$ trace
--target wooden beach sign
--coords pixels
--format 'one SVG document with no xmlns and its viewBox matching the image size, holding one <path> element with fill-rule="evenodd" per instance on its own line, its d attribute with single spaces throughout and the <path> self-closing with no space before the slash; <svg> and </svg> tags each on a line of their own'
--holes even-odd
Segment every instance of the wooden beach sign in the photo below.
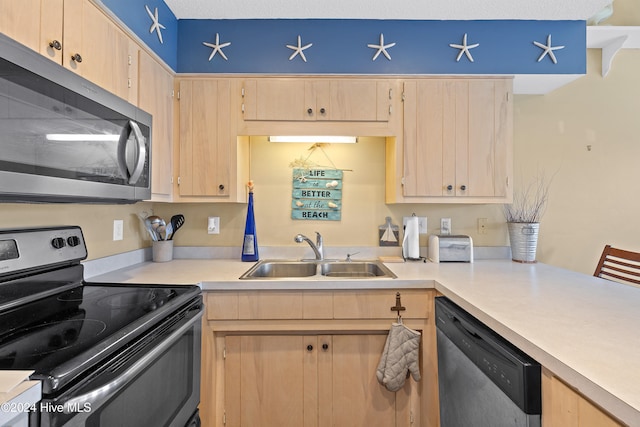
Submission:
<svg viewBox="0 0 640 427">
<path fill-rule="evenodd" d="M 292 211 L 291 217 L 295 220 L 324 220 L 337 221 L 341 220 L 342 200 L 343 171 L 332 169 L 307 169 L 293 168 Z"/>
</svg>

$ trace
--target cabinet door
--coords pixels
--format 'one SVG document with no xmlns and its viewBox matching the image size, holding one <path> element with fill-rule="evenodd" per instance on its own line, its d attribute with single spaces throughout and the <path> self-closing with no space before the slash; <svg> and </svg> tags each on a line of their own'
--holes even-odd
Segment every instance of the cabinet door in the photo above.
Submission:
<svg viewBox="0 0 640 427">
<path fill-rule="evenodd" d="M 412 380 L 407 380 L 403 391 L 391 392 L 379 384 L 376 377 L 376 370 L 386 339 L 386 334 L 376 334 L 319 336 L 285 335 L 261 335 L 227 336 L 225 340 L 225 403 L 226 425 L 237 427 L 281 426 L 304 427 L 358 426 L 377 427 L 410 426 L 410 420 L 408 403 Z M 397 398 L 406 404 L 398 406 Z"/>
<path fill-rule="evenodd" d="M 404 155 L 403 196 L 436 197 L 446 197 L 507 198 L 509 194 L 509 178 L 511 166 L 511 112 L 510 81 L 501 79 L 474 80 L 466 79 L 430 79 L 405 82 L 404 87 Z"/>
<path fill-rule="evenodd" d="M 40 31 L 40 38 L 38 46 L 35 50 L 59 64 L 62 64 L 63 42 L 63 24 L 64 0 L 41 0 Z"/>
<path fill-rule="evenodd" d="M 62 65 L 70 69 L 103 88 L 123 98 L 128 100 L 129 74 L 129 41 L 125 34 L 101 11 L 87 0 L 64 0 L 64 39 L 62 43 Z"/>
<path fill-rule="evenodd" d="M 13 0 L 0 0 L 0 32 L 11 38 L 36 51 L 40 50 L 40 30 L 41 0 L 23 0 L 19 1 Z"/>
<path fill-rule="evenodd" d="M 501 79 L 470 81 L 468 99 L 469 105 L 468 132 L 468 187 L 467 196 L 490 197 L 507 197 L 509 193 L 509 180 L 512 158 L 511 148 L 513 131 L 512 126 L 512 95 L 511 80 Z"/>
<path fill-rule="evenodd" d="M 305 90 L 306 84 L 304 80 L 288 79 L 279 79 L 263 78 L 265 79 L 248 80 L 243 83 L 243 120 L 278 121 L 292 121 L 315 120 L 315 99 L 312 88 Z M 310 97 L 307 101 L 306 96 Z"/>
<path fill-rule="evenodd" d="M 172 97 L 173 87 L 173 76 L 167 71 L 147 53 L 139 51 L 139 72 L 140 76 L 139 83 L 138 106 L 153 115 L 152 133 L 152 200 L 170 200 L 172 193 L 172 140 L 173 118 L 172 111 L 173 101 Z"/>
<path fill-rule="evenodd" d="M 318 338 L 314 336 L 309 337 L 285 335 L 227 336 L 225 342 L 226 351 L 225 366 L 225 409 L 226 427 L 317 427 L 317 394 L 318 378 L 317 374 Z"/>
<path fill-rule="evenodd" d="M 245 81 L 243 93 L 243 120 L 274 121 L 334 121 L 385 122 L 389 120 L 390 110 L 390 102 L 389 83 L 385 81 L 367 80 L 359 79 L 337 80 L 277 79 L 266 78 Z"/>
<path fill-rule="evenodd" d="M 391 392 L 377 382 L 376 371 L 387 335 L 335 335 L 331 337 L 321 337 L 319 357 L 319 376 L 320 380 L 319 399 L 319 426 L 359 426 L 376 427 L 409 426 L 408 416 L 404 423 L 398 419 L 396 397 L 403 392 Z M 331 339 L 327 351 L 321 346 Z M 407 380 L 404 387 L 409 389 L 411 380 Z"/>
<path fill-rule="evenodd" d="M 437 80 L 425 80 L 423 81 L 412 81 L 404 83 L 404 132 L 403 136 L 404 148 L 404 183 L 403 190 L 405 196 L 443 196 L 444 169 L 442 160 L 445 137 L 445 119 L 450 120 L 449 116 L 444 113 L 445 97 L 443 81 Z M 448 99 L 446 107 L 451 103 Z"/>
<path fill-rule="evenodd" d="M 389 120 L 390 110 L 390 102 L 389 83 L 385 81 L 355 79 L 351 80 L 334 80 L 315 83 L 317 97 L 316 102 L 317 120 L 374 122 L 379 121 L 385 122 Z"/>
<path fill-rule="evenodd" d="M 578 392 L 572 389 L 546 369 L 543 369 L 542 376 L 542 425 L 547 426 L 578 427 L 618 427 L 623 425 L 585 398 Z"/>
<path fill-rule="evenodd" d="M 194 79 L 180 81 L 180 140 L 179 191 L 181 196 L 229 196 L 231 167 L 230 162 L 230 145 L 235 142 L 235 135 L 230 135 L 230 100 L 231 94 L 230 81 L 222 79 Z"/>
</svg>

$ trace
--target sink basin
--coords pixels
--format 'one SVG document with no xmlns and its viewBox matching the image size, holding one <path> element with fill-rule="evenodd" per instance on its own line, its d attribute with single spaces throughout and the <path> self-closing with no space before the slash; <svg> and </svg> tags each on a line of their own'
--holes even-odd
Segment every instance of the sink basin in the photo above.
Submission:
<svg viewBox="0 0 640 427">
<path fill-rule="evenodd" d="M 381 262 L 375 261 L 353 261 L 351 262 L 332 262 L 320 264 L 320 274 L 327 277 L 346 278 L 360 278 L 385 277 L 396 278 L 395 274 L 385 267 Z"/>
<path fill-rule="evenodd" d="M 290 278 L 304 278 L 314 280 L 321 278 L 352 279 L 381 278 L 394 278 L 398 277 L 379 261 L 319 261 L 263 260 L 254 265 L 239 278 L 242 279 L 261 279 L 274 280 Z"/>
<path fill-rule="evenodd" d="M 317 270 L 317 266 L 315 263 L 296 261 L 260 261 L 241 276 L 240 279 L 270 278 L 274 279 L 281 278 L 294 278 L 307 277 L 316 275 Z"/>
</svg>

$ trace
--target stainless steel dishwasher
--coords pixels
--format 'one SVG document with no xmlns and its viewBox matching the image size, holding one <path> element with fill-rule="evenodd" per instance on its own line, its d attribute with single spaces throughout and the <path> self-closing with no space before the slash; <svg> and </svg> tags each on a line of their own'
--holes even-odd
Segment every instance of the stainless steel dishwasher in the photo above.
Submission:
<svg viewBox="0 0 640 427">
<path fill-rule="evenodd" d="M 436 320 L 440 409 L 441 427 L 500 427 L 504 426 L 517 427 L 541 427 L 541 365 L 445 297 L 437 297 L 435 305 Z"/>
</svg>

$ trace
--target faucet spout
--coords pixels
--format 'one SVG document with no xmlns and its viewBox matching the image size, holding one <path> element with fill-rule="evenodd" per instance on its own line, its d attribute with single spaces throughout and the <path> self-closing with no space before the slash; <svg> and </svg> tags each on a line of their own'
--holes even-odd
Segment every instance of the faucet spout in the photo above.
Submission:
<svg viewBox="0 0 640 427">
<path fill-rule="evenodd" d="M 298 243 L 307 242 L 311 248 L 314 252 L 316 260 L 324 260 L 323 247 L 323 240 L 321 234 L 318 232 L 316 232 L 316 244 L 304 235 L 298 234 L 294 237 L 294 241 Z"/>
</svg>

